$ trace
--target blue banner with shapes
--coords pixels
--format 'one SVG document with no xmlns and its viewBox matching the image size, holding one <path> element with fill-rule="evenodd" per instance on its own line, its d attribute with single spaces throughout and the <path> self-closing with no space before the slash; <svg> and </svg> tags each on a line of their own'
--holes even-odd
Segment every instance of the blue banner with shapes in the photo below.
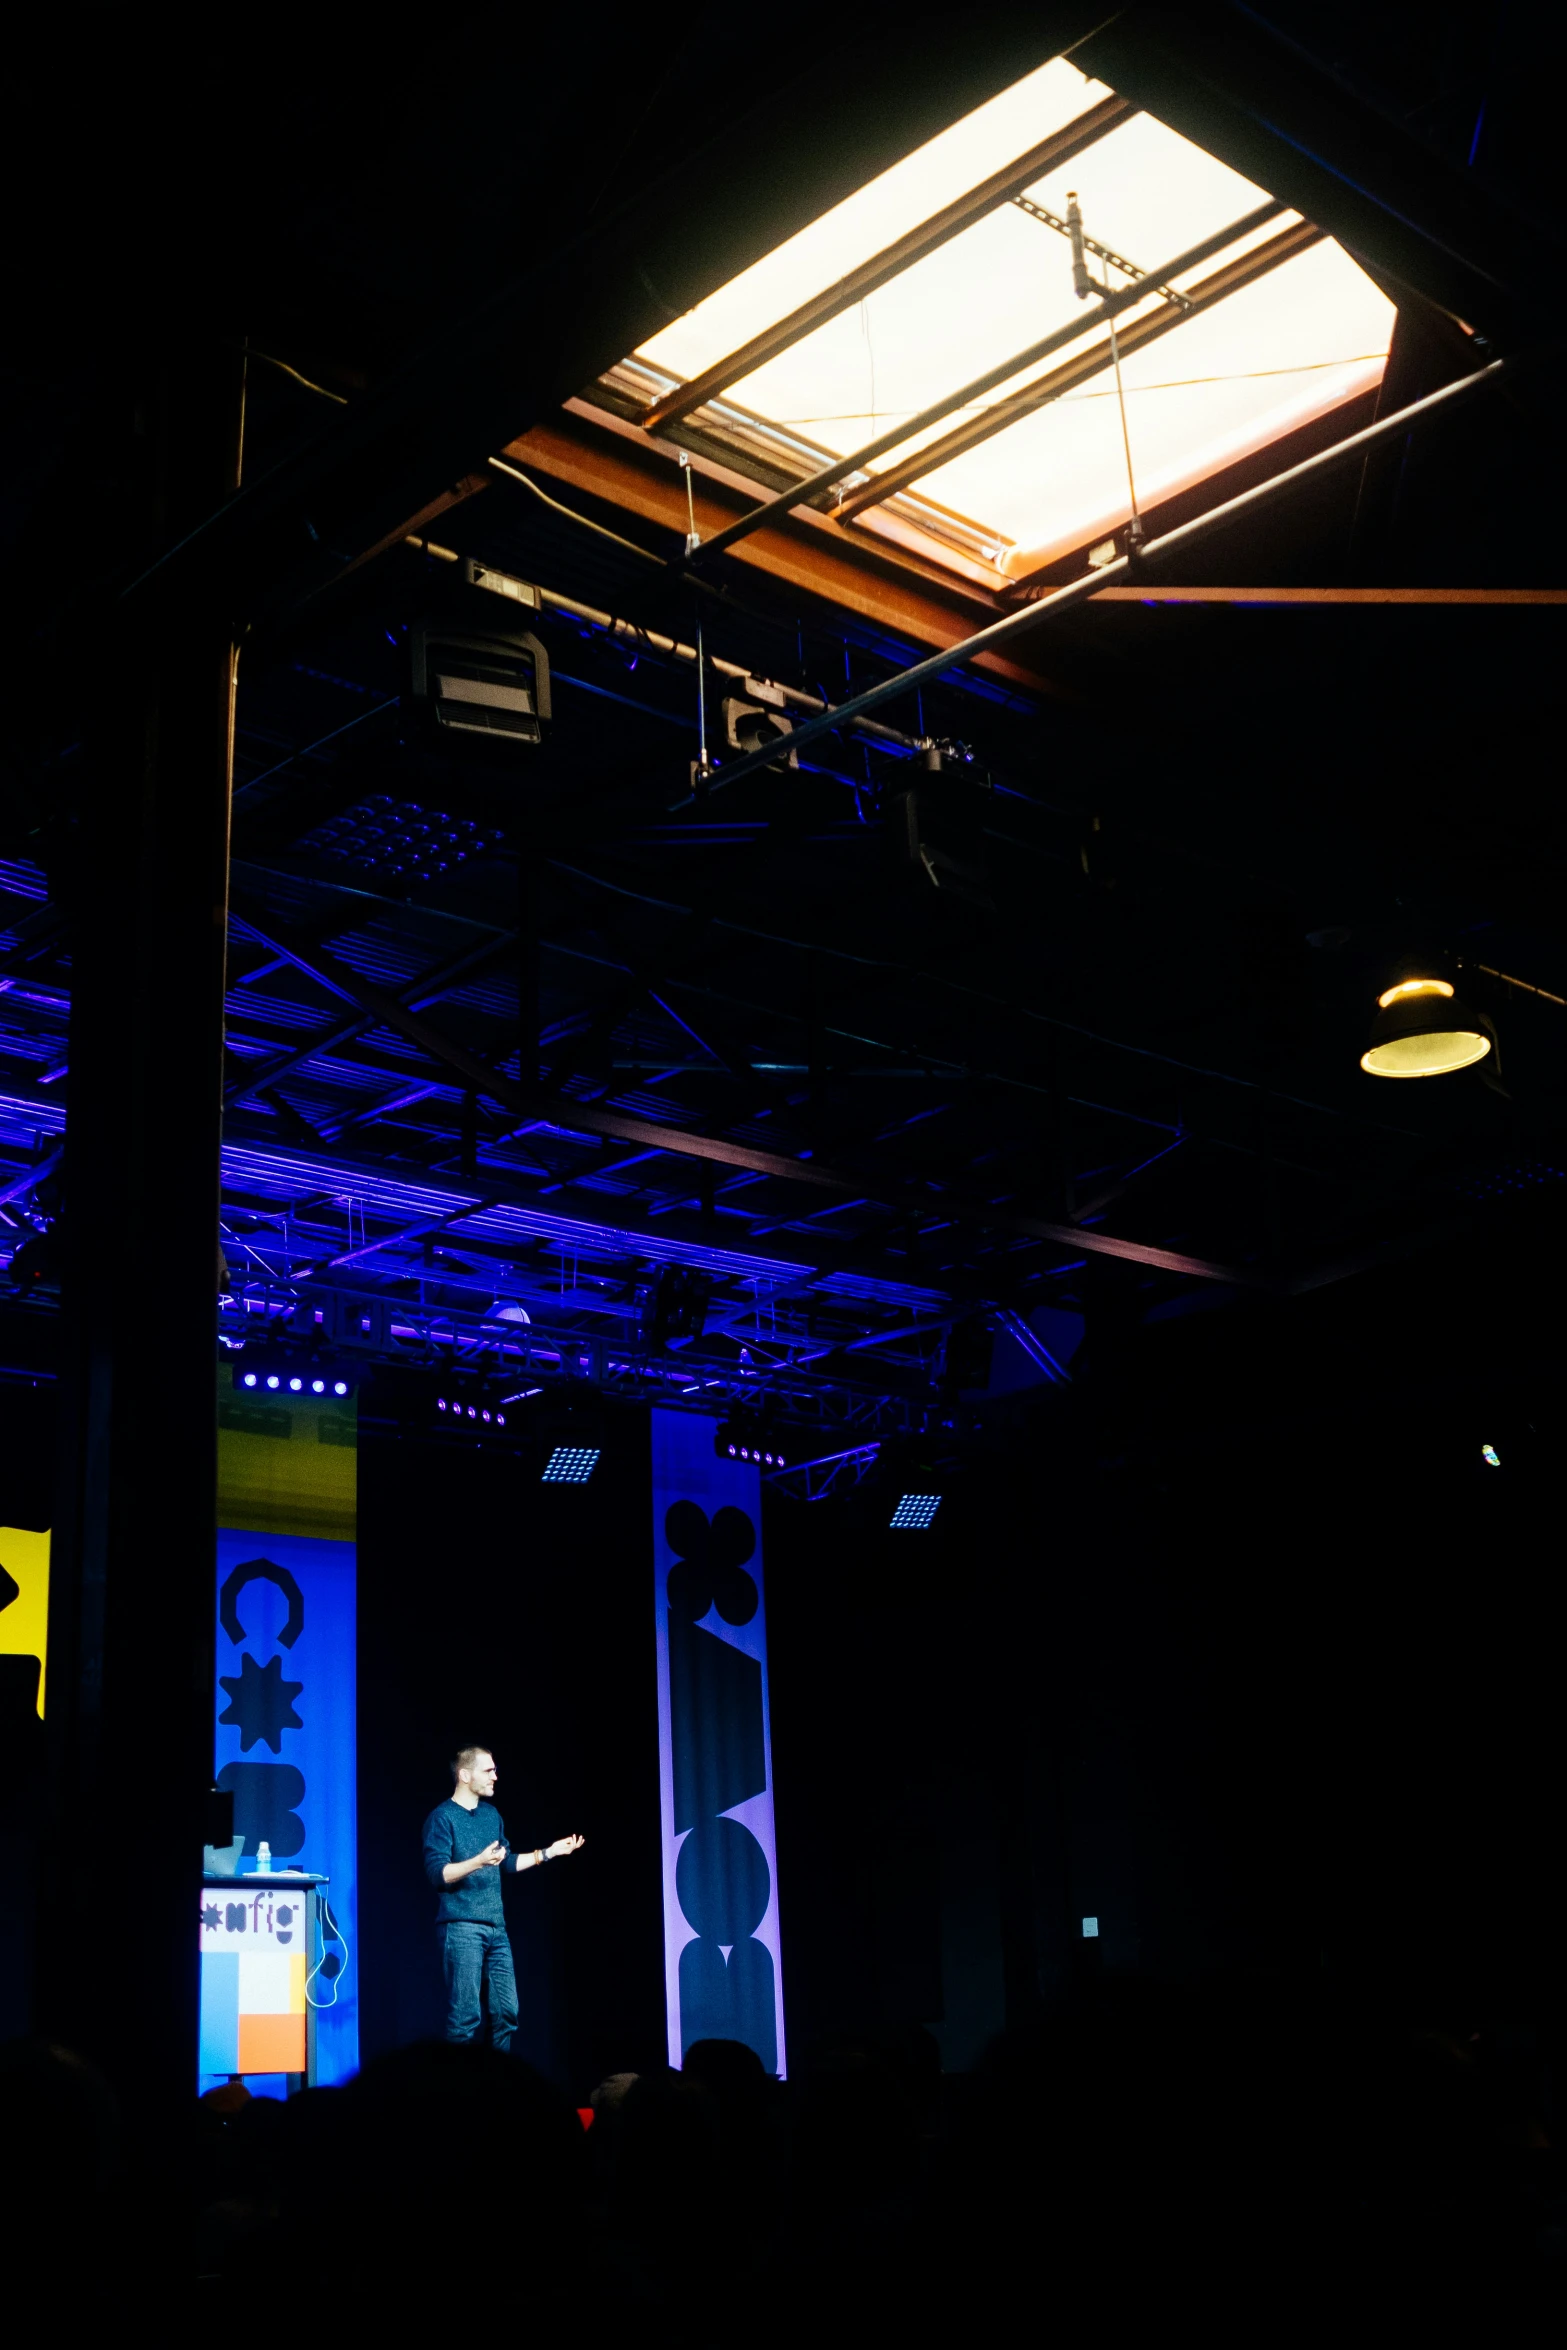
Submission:
<svg viewBox="0 0 1567 2350">
<path fill-rule="evenodd" d="M 784 2076 L 785 2055 L 762 1555 L 760 1480 L 755 1466 L 715 1456 L 711 1418 L 669 1411 L 651 1414 L 668 2047 L 671 2066 L 699 2039 L 734 2038 L 755 2049 L 768 2073 Z"/>
<path fill-rule="evenodd" d="M 251 1871 L 261 1841 L 269 1843 L 274 1868 L 298 1867 L 330 1877 L 324 1900 L 338 1932 L 323 1931 L 306 1957 L 306 1996 L 316 2011 L 316 2078 L 322 2086 L 341 2082 L 357 2071 L 359 2059 L 356 1864 L 356 1545 L 349 1541 L 224 1529 L 217 1541 L 216 1767 L 218 1785 L 233 1792 L 235 1833 L 245 1838 L 240 1879 Z"/>
</svg>

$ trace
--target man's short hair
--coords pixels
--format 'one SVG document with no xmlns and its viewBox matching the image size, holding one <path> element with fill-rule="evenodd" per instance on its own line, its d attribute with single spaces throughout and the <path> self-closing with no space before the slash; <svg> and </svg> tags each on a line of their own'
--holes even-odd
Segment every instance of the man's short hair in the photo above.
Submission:
<svg viewBox="0 0 1567 2350">
<path fill-rule="evenodd" d="M 460 1749 L 452 1758 L 451 1766 L 454 1784 L 461 1769 L 471 1769 L 480 1755 L 490 1754 L 491 1750 L 482 1745 L 468 1745 Z"/>
</svg>

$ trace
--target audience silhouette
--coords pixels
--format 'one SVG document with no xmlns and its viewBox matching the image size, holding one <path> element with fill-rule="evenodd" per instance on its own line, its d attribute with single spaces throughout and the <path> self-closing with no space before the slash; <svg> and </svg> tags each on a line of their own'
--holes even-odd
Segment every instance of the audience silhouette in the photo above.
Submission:
<svg viewBox="0 0 1567 2350">
<path fill-rule="evenodd" d="M 1329 1983 L 1255 1979 L 1176 1987 L 1103 1977 L 993 2045 L 972 2075 L 943 2075 L 936 2040 L 922 2027 L 821 2043 L 783 2084 L 737 2041 L 698 2042 L 680 2069 L 610 2075 L 582 2108 L 524 2063 L 484 2049 L 421 2044 L 375 2058 L 350 2085 L 273 2102 L 231 2084 L 198 2101 L 181 2144 L 143 2142 L 101 2075 L 66 2049 L 26 2040 L 0 2048 L 0 2110 L 13 2241 L 69 2277 L 78 2307 L 194 2309 L 207 2286 L 283 2285 L 394 2327 L 498 2317 L 510 2298 L 533 2320 L 605 2337 L 646 2321 L 695 2341 L 795 2339 L 812 2324 L 955 2339 L 997 2325 L 1119 2332 L 1184 2316 L 1223 2338 L 1280 2339 L 1298 2323 L 1485 2324 L 1492 2338 L 1553 2308 L 1567 2281 L 1567 2177 L 1554 2141 L 1560 2092 L 1549 2050 L 1519 2026 L 1397 2005 Z"/>
</svg>

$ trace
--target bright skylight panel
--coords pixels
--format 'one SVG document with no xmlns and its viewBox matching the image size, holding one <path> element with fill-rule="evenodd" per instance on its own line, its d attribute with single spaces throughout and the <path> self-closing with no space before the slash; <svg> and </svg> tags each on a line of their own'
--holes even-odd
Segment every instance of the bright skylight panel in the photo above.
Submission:
<svg viewBox="0 0 1567 2350">
<path fill-rule="evenodd" d="M 852 195 L 644 345 L 639 356 L 687 381 L 893 243 L 973 187 L 1111 94 L 1063 60 L 1055 60 L 980 107 Z"/>
<path fill-rule="evenodd" d="M 1065 238 L 1008 203 L 850 309 L 831 320 L 732 387 L 732 398 L 751 412 L 797 429 L 835 453 L 848 454 L 896 419 L 908 416 L 1093 309 L 1072 291 L 1070 246 Z M 1153 270 L 1267 201 L 1250 183 L 1149 117 L 1135 117 L 1028 192 L 1048 209 L 1064 216 L 1069 192 L 1077 190 L 1090 233 L 1146 270 Z M 892 455 L 896 463 L 921 444 L 916 438 Z M 936 438 L 951 427 L 942 423 L 923 437 Z M 1113 274 L 1117 290 L 1129 281 Z"/>
<path fill-rule="evenodd" d="M 1081 310 L 1071 291 L 1069 247 L 1010 204 L 980 222 L 875 293 L 789 348 L 733 388 L 732 398 L 751 411 L 800 430 L 829 450 L 844 455 L 993 365 L 1002 363 L 1059 325 L 1073 323 Z"/>
<path fill-rule="evenodd" d="M 1145 114 L 1133 116 L 1066 166 L 1026 191 L 1049 210 L 1064 216 L 1069 192 L 1077 192 L 1087 234 L 1149 271 L 1268 200 L 1267 193 L 1154 118 Z M 1057 264 L 1070 292 L 1070 252 L 1065 239 L 1032 222 L 1063 258 Z M 1096 280 L 1104 277 L 1104 267 L 1090 255 L 1090 272 Z M 1119 286 L 1127 282 L 1113 272 L 1111 282 Z"/>
<path fill-rule="evenodd" d="M 1338 247 L 1325 240 L 1129 357 L 1123 364 L 1129 432 L 1140 506 L 1148 508 L 1381 381 L 1394 313 L 1394 306 Z M 1125 460 L 1112 372 L 1106 367 L 1082 386 L 919 480 L 920 492 L 993 527 L 1018 547 L 1005 566 L 1014 577 L 1119 526 L 1129 515 Z"/>
<path fill-rule="evenodd" d="M 1009 201 L 723 391 L 723 398 L 812 445 L 843 457 L 1058 331 L 1064 343 L 871 462 L 993 542 L 994 559 L 1016 578 L 1117 529 L 1128 517 L 1126 467 L 1113 373 L 1106 364 L 1045 406 L 919 475 L 907 461 L 1086 352 L 1106 353 L 1107 330 L 1073 291 L 1068 239 Z M 1324 239 L 1125 356 L 1123 369 L 1139 505 L 1150 508 L 1378 383 L 1384 366 L 1395 309 L 1344 252 Z M 929 143 L 655 339 L 641 356 L 687 379 L 712 365 L 961 194 L 1111 94 L 1057 60 Z M 1147 291 L 1118 315 L 1122 334 L 1167 305 L 1160 279 L 1188 291 L 1300 223 L 1286 210 L 1182 272 L 1167 265 L 1268 202 L 1266 193 L 1149 115 L 1131 116 L 1027 192 L 1058 217 L 1076 192 L 1088 236 L 1147 273 Z M 856 525 L 907 540 L 910 519 L 870 505 Z M 1135 281 L 1091 253 L 1090 275 L 1119 292 Z"/>
</svg>

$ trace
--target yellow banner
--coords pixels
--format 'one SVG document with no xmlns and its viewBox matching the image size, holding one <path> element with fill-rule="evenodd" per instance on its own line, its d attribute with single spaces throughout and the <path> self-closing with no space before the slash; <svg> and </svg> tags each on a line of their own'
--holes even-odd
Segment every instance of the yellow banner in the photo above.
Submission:
<svg viewBox="0 0 1567 2350">
<path fill-rule="evenodd" d="M 222 1527 L 354 1541 L 357 1507 L 357 1399 L 235 1387 L 231 1365 L 223 1365 L 219 1375 L 218 1524 Z"/>
<path fill-rule="evenodd" d="M 44 1717 L 50 1549 L 50 1532 L 0 1526 L 0 1654 L 36 1658 L 39 1668 L 36 1709 L 40 1718 Z"/>
</svg>

